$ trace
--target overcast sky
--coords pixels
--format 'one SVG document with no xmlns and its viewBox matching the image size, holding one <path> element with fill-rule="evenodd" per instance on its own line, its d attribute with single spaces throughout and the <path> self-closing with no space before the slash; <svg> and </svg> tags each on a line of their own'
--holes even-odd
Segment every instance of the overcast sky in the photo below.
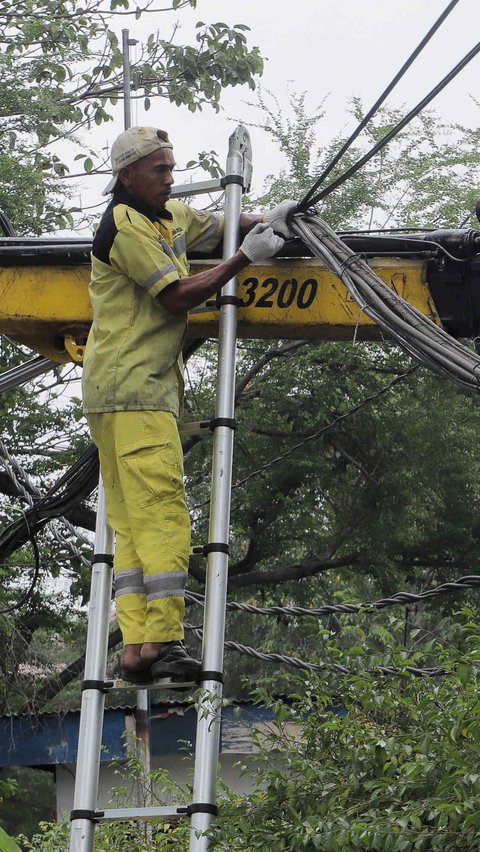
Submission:
<svg viewBox="0 0 480 852">
<path fill-rule="evenodd" d="M 307 106 L 313 111 L 326 95 L 327 115 L 321 129 L 330 139 L 337 131 L 350 129 L 346 107 L 351 96 L 360 96 L 367 108 L 374 102 L 446 6 L 446 0 L 299 0 L 294 4 L 282 4 L 277 0 L 244 0 L 240 3 L 217 0 L 198 0 L 197 9 L 146 17 L 137 22 L 125 17 L 132 38 L 144 38 L 149 31 L 158 29 L 167 38 L 176 19 L 182 25 L 177 41 L 191 41 L 196 21 L 244 23 L 250 27 L 249 43 L 259 47 L 265 59 L 265 72 L 260 85 L 274 93 L 286 110 L 288 104 L 287 89 L 307 93 Z M 256 100 L 255 92 L 238 88 L 225 90 L 220 114 L 208 109 L 192 114 L 159 99 L 146 114 L 141 106 L 133 107 L 132 123 L 157 125 L 170 131 L 179 164 L 183 164 L 202 150 L 216 149 L 224 163 L 228 137 L 238 121 L 255 122 L 261 113 L 246 104 Z M 461 0 L 388 100 L 388 105 L 412 108 L 478 41 L 479 0 Z M 432 104 L 444 121 L 477 126 L 480 111 L 473 98 L 479 99 L 480 53 Z M 262 132 L 251 128 L 254 156 L 254 189 L 260 193 L 266 175 L 281 169 L 282 161 Z M 120 104 L 116 109 L 115 123 L 97 133 L 99 148 L 123 129 L 123 110 Z M 98 202 L 105 179 L 90 177 L 84 185 L 90 203 Z M 93 133 L 89 143 L 95 144 Z"/>
</svg>

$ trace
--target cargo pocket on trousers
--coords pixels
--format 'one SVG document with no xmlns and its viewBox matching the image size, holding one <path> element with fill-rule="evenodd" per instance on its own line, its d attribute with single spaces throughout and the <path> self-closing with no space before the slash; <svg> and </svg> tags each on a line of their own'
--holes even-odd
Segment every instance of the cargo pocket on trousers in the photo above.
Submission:
<svg viewBox="0 0 480 852">
<path fill-rule="evenodd" d="M 174 500 L 183 490 L 183 471 L 178 461 L 176 450 L 170 441 L 160 444 L 130 448 L 119 455 L 119 462 L 123 471 L 122 483 L 124 494 L 128 488 L 126 496 L 127 502 L 130 496 L 141 508 L 162 500 Z"/>
</svg>

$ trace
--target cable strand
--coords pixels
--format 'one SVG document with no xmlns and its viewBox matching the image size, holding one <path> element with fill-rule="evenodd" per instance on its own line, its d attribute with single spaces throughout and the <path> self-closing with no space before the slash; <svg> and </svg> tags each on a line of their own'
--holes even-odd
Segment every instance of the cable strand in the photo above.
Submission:
<svg viewBox="0 0 480 852">
<path fill-rule="evenodd" d="M 300 209 L 306 209 L 317 188 L 323 184 L 326 178 L 331 172 L 365 127 L 401 79 L 453 9 L 460 0 L 451 0 L 451 1 L 420 42 L 386 88 L 361 121 L 346 142 L 344 143 L 309 191 L 304 197 L 300 203 Z"/>
</svg>

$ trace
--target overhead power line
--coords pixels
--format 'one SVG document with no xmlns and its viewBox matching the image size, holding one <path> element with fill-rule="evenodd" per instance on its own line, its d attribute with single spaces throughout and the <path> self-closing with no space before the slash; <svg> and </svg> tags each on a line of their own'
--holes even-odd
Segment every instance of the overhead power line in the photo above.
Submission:
<svg viewBox="0 0 480 852">
<path fill-rule="evenodd" d="M 0 374 L 0 393 L 4 392 L 25 383 L 36 377 L 59 367 L 59 364 L 50 359 L 43 356 L 38 356 L 32 359 L 7 370 Z"/>
<path fill-rule="evenodd" d="M 369 151 L 341 175 L 316 195 L 312 195 L 312 190 L 301 200 L 298 206 L 299 211 L 312 207 L 349 179 L 364 165 L 378 153 L 416 116 L 436 97 L 480 51 L 480 41 L 472 49 L 429 93 Z M 313 191 L 317 188 L 317 182 L 314 186 Z"/>
<path fill-rule="evenodd" d="M 322 672 L 329 670 L 342 675 L 359 675 L 358 671 L 338 663 L 315 663 L 311 661 L 305 661 L 297 657 L 275 653 L 266 653 L 249 646 L 231 641 L 225 641 L 224 646 L 225 650 L 232 650 L 247 656 L 266 662 L 282 664 L 302 670 Z M 403 667 L 397 666 L 386 666 L 380 665 L 365 673 L 373 676 L 384 675 L 391 675 L 402 676 L 409 674 L 419 677 L 434 677 L 448 675 L 448 670 L 442 667 L 423 668 L 407 665 Z M 201 641 L 203 634 L 203 630 L 185 622 L 186 629 L 193 633 Z"/>
<path fill-rule="evenodd" d="M 453 9 L 458 4 L 459 0 L 452 0 L 439 17 L 383 92 L 367 113 L 348 139 L 341 147 L 310 190 L 300 203 L 299 209 L 305 210 L 309 205 L 313 205 L 316 202 L 310 200 L 314 195 L 317 188 L 323 184 L 326 178 L 331 172 L 380 107 L 397 84 L 401 79 Z"/>
<path fill-rule="evenodd" d="M 16 479 L 23 495 L 30 503 L 19 518 L 7 525 L 0 533 L 0 560 L 4 560 L 22 545 L 32 540 L 32 536 L 40 530 L 52 519 L 63 515 L 89 496 L 98 483 L 98 473 L 99 469 L 97 448 L 92 444 L 66 472 L 49 491 L 42 496 L 36 489 L 34 498 Z M 83 553 L 74 547 L 73 554 L 89 565 Z M 70 532 L 78 538 L 80 533 L 64 519 Z M 6 449 L 0 441 L 0 448 L 5 461 L 11 460 L 11 456 L 5 457 Z M 62 537 L 62 545 L 67 543 Z"/>
</svg>

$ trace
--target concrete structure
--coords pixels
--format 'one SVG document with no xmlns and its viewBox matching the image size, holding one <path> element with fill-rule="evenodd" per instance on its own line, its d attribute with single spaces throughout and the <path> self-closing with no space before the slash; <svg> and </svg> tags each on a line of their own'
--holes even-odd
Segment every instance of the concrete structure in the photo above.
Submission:
<svg viewBox="0 0 480 852">
<path fill-rule="evenodd" d="M 120 805 L 114 791 L 123 788 L 127 791 L 120 804 L 140 805 L 151 791 L 146 791 L 141 779 L 134 779 L 128 771 L 127 762 L 136 753 L 143 763 L 142 751 L 150 740 L 150 770 L 165 769 L 173 781 L 191 783 L 192 779 L 196 729 L 196 713 L 191 701 L 176 700 L 159 702 L 152 701 L 150 712 L 150 725 L 145 726 L 141 711 L 131 705 L 106 709 L 103 730 L 98 808 Z M 27 766 L 52 771 L 55 775 L 57 795 L 57 817 L 61 817 L 72 810 L 80 712 L 75 710 L 62 713 L 33 716 L 22 715 L 0 717 L 0 767 Z M 245 793 L 253 787 L 253 779 L 248 770 L 253 770 L 256 762 L 254 732 L 268 729 L 272 722 L 272 711 L 244 702 L 223 708 L 221 726 L 220 779 L 237 793 Z M 161 790 L 153 790 L 154 798 L 161 797 Z"/>
</svg>

